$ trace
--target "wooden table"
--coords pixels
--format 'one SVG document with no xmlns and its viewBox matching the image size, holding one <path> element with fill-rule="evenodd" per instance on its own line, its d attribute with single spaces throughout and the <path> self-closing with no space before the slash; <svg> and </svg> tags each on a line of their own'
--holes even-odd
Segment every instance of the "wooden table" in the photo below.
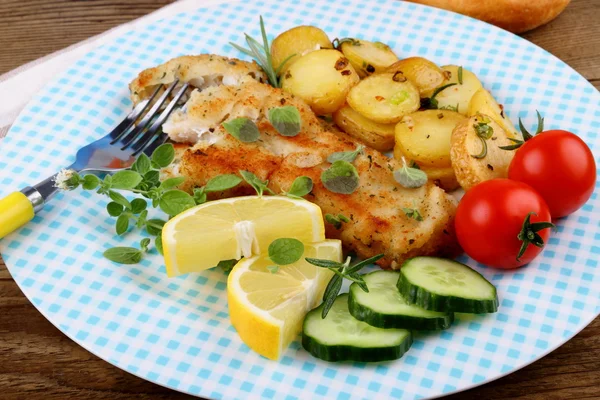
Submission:
<svg viewBox="0 0 600 400">
<path fill-rule="evenodd" d="M 0 397 L 4 399 L 42 398 L 53 399 L 185 399 L 191 397 L 142 380 L 119 369 L 91 354 L 70 340 L 42 316 L 27 300 L 14 282 L 0 257 Z M 1 0 L 0 8 L 0 74 L 40 57 L 148 13 L 173 0 L 129 0 L 125 2 L 114 0 L 77 1 L 67 0 Z M 515 373 L 491 383 L 454 396 L 449 399 L 569 399 L 600 398 L 600 317 L 570 341 L 541 360 Z M 529 40 L 539 45 L 571 65 L 599 89 L 600 85 L 600 0 L 574 0 L 566 12 L 550 24 L 524 35 Z"/>
</svg>

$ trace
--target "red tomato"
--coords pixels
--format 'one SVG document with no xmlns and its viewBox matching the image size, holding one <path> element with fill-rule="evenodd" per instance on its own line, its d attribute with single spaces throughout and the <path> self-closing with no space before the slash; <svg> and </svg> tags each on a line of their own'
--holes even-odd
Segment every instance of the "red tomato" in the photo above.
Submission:
<svg viewBox="0 0 600 400">
<path fill-rule="evenodd" d="M 510 165 L 508 173 L 509 179 L 515 180 L 526 183 L 535 189 L 545 200 L 553 218 L 559 218 L 567 215 L 579 209 L 590 197 L 594 189 L 596 181 L 596 165 L 593 154 L 584 141 L 574 134 L 563 130 L 551 130 L 539 134 L 526 142 L 516 153 Z"/>
<path fill-rule="evenodd" d="M 549 237 L 551 230 L 535 223 L 549 222 L 551 217 L 548 207 L 542 197 L 531 187 L 523 183 L 506 179 L 495 179 L 478 184 L 467 192 L 458 205 L 455 224 L 458 241 L 468 255 L 479 262 L 493 267 L 506 269 L 520 267 L 530 262 L 543 250 L 530 242 L 521 258 L 516 260 L 523 242 L 519 237 L 525 220 L 531 212 L 530 223 L 530 233 L 540 245 L 540 239 L 544 244 Z"/>
</svg>

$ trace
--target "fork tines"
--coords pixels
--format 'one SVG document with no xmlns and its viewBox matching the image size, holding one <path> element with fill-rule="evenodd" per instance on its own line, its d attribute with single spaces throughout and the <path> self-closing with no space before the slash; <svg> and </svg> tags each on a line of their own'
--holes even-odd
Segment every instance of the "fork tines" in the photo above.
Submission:
<svg viewBox="0 0 600 400">
<path fill-rule="evenodd" d="M 166 120 L 186 91 L 190 84 L 186 83 L 180 86 L 176 93 L 168 103 L 166 102 L 180 81 L 176 80 L 167 87 L 157 100 L 153 103 L 154 99 L 162 89 L 160 85 L 150 97 L 137 104 L 129 115 L 112 131 L 110 135 L 112 139 L 111 144 L 116 144 L 120 145 L 122 150 L 130 148 L 134 157 L 143 151 L 150 152 L 167 140 L 168 136 L 160 131 L 161 126 Z M 145 110 L 152 104 L 152 106 L 149 111 L 144 114 Z M 138 124 L 134 123 L 141 117 L 142 117 Z M 167 103 L 162 112 L 159 111 Z"/>
</svg>

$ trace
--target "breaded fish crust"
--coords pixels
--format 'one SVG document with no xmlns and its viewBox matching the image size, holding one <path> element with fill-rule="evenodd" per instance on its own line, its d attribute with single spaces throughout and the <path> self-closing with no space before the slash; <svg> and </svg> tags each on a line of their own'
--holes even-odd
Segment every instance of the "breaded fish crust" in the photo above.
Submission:
<svg viewBox="0 0 600 400">
<path fill-rule="evenodd" d="M 287 191 L 298 176 L 309 176 L 314 182 L 313 191 L 304 198 L 321 206 L 323 214 L 342 214 L 351 220 L 338 229 L 326 222 L 326 237 L 341 239 L 345 247 L 365 258 L 381 253 L 386 255 L 378 263 L 381 267 L 398 269 L 406 258 L 421 255 L 451 256 L 456 254 L 458 247 L 454 233 L 453 222 L 457 202 L 441 189 L 429 182 L 418 189 L 406 189 L 394 180 L 393 171 L 402 167 L 398 162 L 372 149 L 365 149 L 353 163 L 358 171 L 360 182 L 358 189 L 349 195 L 334 193 L 325 188 L 320 179 L 321 173 L 330 166 L 326 157 L 335 152 L 356 150 L 358 143 L 348 136 L 319 119 L 303 101 L 286 92 L 263 83 L 253 77 L 225 81 L 194 91 L 183 108 L 174 112 L 162 128 L 177 145 L 177 160 L 167 174 L 184 176 L 188 178 L 181 188 L 188 191 L 204 185 L 211 178 L 221 174 L 239 174 L 240 169 L 251 171 L 263 180 L 269 180 L 269 188 L 278 193 Z M 288 137 L 280 135 L 267 119 L 268 109 L 290 104 L 300 111 L 302 128 L 298 136 Z M 260 132 L 260 139 L 252 143 L 242 143 L 226 132 L 221 123 L 244 116 L 255 122 Z M 134 101 L 141 99 L 140 93 L 151 93 L 153 84 L 169 84 L 169 79 L 156 80 L 148 78 L 146 70 L 132 84 L 138 94 L 131 94 Z M 193 60 L 203 65 L 198 66 L 190 65 L 189 71 L 200 71 L 200 75 L 187 78 L 206 81 L 206 74 L 215 74 L 207 65 L 207 56 L 199 56 Z M 210 199 L 252 194 L 254 190 L 250 186 L 243 184 L 226 192 L 211 194 Z M 239 61 L 228 72 L 227 59 L 223 59 L 218 73 L 228 76 L 244 68 L 254 71 L 255 65 Z M 422 221 L 407 217 L 402 208 L 416 208 L 423 217 Z M 172 69 L 179 61 L 175 59 L 152 70 Z M 153 82 L 143 87 L 142 82 Z"/>
</svg>

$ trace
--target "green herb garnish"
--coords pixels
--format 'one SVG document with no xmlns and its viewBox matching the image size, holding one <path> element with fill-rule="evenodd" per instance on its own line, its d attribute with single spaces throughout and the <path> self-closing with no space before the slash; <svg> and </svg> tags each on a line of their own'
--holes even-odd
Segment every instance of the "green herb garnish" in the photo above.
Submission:
<svg viewBox="0 0 600 400">
<path fill-rule="evenodd" d="M 300 176 L 295 179 L 290 188 L 289 192 L 285 193 L 288 197 L 295 198 L 301 198 L 311 192 L 313 187 L 313 183 L 312 179 L 306 176 Z"/>
<path fill-rule="evenodd" d="M 292 238 L 280 238 L 273 241 L 268 248 L 268 255 L 271 260 L 278 265 L 287 265 L 299 261 L 304 252 L 304 244 L 299 240 Z"/>
<path fill-rule="evenodd" d="M 222 125 L 227 132 L 234 137 L 240 141 L 245 143 L 249 143 L 257 141 L 260 137 L 260 133 L 255 123 L 249 119 L 244 117 L 240 117 L 227 122 L 223 122 Z"/>
<path fill-rule="evenodd" d="M 475 130 L 476 134 L 480 140 L 482 145 L 482 149 L 480 153 L 476 155 L 471 156 L 477 159 L 482 159 L 486 157 L 487 153 L 487 144 L 486 140 L 490 139 L 493 135 L 493 128 L 489 124 L 489 119 L 485 118 L 486 119 L 480 118 L 482 121 L 472 125 Z"/>
<path fill-rule="evenodd" d="M 248 171 L 240 170 L 239 172 L 243 179 L 251 186 L 256 190 L 258 196 L 262 196 L 265 190 L 271 194 L 276 194 L 272 190 L 268 188 L 268 180 L 264 181 L 260 180 L 256 175 Z"/>
<path fill-rule="evenodd" d="M 431 97 L 429 98 L 425 98 L 421 99 L 421 107 L 427 109 L 438 109 L 438 102 L 436 98 L 437 95 L 441 92 L 447 88 L 458 84 L 456 83 L 450 83 L 439 87 L 433 92 Z"/>
<path fill-rule="evenodd" d="M 297 135 L 301 130 L 301 119 L 300 114 L 297 108 L 293 106 L 284 106 L 282 107 L 273 108 L 268 111 L 268 118 L 270 122 L 282 136 L 292 137 Z"/>
<path fill-rule="evenodd" d="M 217 266 L 218 267 L 222 268 L 225 273 L 229 273 L 237 263 L 240 260 L 233 259 L 229 259 L 231 260 L 223 260 L 218 263 Z"/>
<path fill-rule="evenodd" d="M 428 178 L 426 173 L 416 166 L 411 166 L 409 167 L 405 159 L 403 157 L 403 166 L 401 169 L 394 171 L 393 175 L 395 180 L 401 185 L 406 188 L 418 188 L 422 186 L 427 182 Z"/>
<path fill-rule="evenodd" d="M 163 144 L 156 149 L 150 157 L 142 153 L 135 161 L 130 168 L 117 172 L 113 175 L 107 175 L 102 179 L 94 175 L 88 174 L 83 176 L 74 171 L 63 173 L 66 181 L 56 183 L 57 187 L 69 190 L 80 188 L 90 191 L 95 190 L 98 194 L 107 196 L 111 200 L 106 207 L 107 213 L 112 217 L 116 217 L 115 230 L 118 235 L 123 235 L 133 227 L 146 230 L 150 235 L 155 236 L 155 246 L 162 255 L 162 241 L 160 237 L 165 221 L 154 218 L 148 218 L 148 213 L 149 200 L 153 208 L 159 208 L 164 212 L 170 215 L 175 215 L 195 205 L 195 198 L 184 192 L 174 188 L 184 182 L 184 177 L 169 178 L 160 183 L 159 174 L 159 169 L 166 167 L 173 162 L 175 155 L 173 144 Z M 147 250 L 151 240 L 147 239 L 140 242 L 141 251 L 131 247 L 119 247 L 105 251 L 105 257 L 115 262 L 122 263 L 134 263 L 141 260 L 143 253 Z M 130 201 L 123 195 L 115 190 L 127 191 L 141 196 Z"/>
<path fill-rule="evenodd" d="M 458 68 L 458 81 L 461 86 L 463 83 L 463 68 L 464 67 L 460 66 Z"/>
<path fill-rule="evenodd" d="M 347 279 L 358 284 L 362 291 L 369 292 L 366 282 L 358 272 L 364 267 L 377 261 L 382 258 L 385 254 L 380 254 L 364 260 L 350 267 L 351 258 L 349 256 L 344 263 L 327 260 L 310 258 L 306 258 L 306 262 L 319 267 L 326 268 L 335 273 L 326 287 L 323 297 L 324 307 L 322 311 L 322 318 L 326 317 L 341 289 L 342 285 L 343 279 Z"/>
<path fill-rule="evenodd" d="M 337 216 L 332 214 L 326 214 L 325 217 L 326 222 L 330 223 L 331 224 L 337 229 L 341 229 L 342 223 L 342 222 L 347 223 L 351 220 L 342 214 L 338 214 Z"/>
<path fill-rule="evenodd" d="M 343 160 L 337 160 L 330 167 L 321 174 L 321 181 L 328 190 L 335 193 L 350 194 L 354 192 L 359 187 L 359 175 L 353 164 Z"/>
<path fill-rule="evenodd" d="M 523 136 L 523 140 L 512 138 L 507 138 L 516 144 L 504 146 L 499 146 L 500 149 L 507 150 L 514 150 L 520 148 L 524 143 L 543 131 L 544 129 L 544 119 L 541 115 L 537 109 L 536 111 L 538 120 L 537 125 L 536 131 L 532 136 L 529 132 L 525 127 L 522 122 L 521 118 L 519 118 L 519 127 L 521 131 Z"/>
<path fill-rule="evenodd" d="M 336 152 L 328 156 L 327 161 L 331 163 L 341 160 L 346 161 L 350 163 L 354 162 L 358 155 L 363 153 L 364 149 L 364 145 L 358 145 L 358 147 L 353 151 L 340 152 Z"/>
<path fill-rule="evenodd" d="M 419 211 L 416 207 L 412 208 L 402 208 L 402 210 L 408 218 L 410 218 L 414 219 L 418 221 L 423 221 L 423 218 Z"/>
<path fill-rule="evenodd" d="M 142 258 L 144 253 L 148 251 L 148 246 L 150 242 L 150 238 L 145 238 L 141 240 L 140 245 L 141 249 L 137 249 L 132 247 L 114 247 L 106 250 L 103 254 L 104 257 L 116 263 L 123 264 L 136 264 L 140 262 Z"/>
<path fill-rule="evenodd" d="M 279 266 L 277 265 L 271 265 L 266 267 L 269 272 L 273 274 L 278 272 L 279 270 Z"/>
<path fill-rule="evenodd" d="M 254 59 L 263 70 L 267 76 L 270 84 L 274 87 L 278 88 L 281 87 L 278 75 L 284 65 L 288 60 L 296 54 L 291 55 L 278 66 L 276 71 L 272 63 L 272 59 L 269 42 L 267 37 L 263 19 L 260 15 L 260 26 L 262 37 L 262 44 L 247 34 L 245 34 L 246 42 L 249 48 L 249 49 L 244 48 L 234 43 L 230 42 L 232 46 L 243 53 L 248 55 Z"/>
</svg>

